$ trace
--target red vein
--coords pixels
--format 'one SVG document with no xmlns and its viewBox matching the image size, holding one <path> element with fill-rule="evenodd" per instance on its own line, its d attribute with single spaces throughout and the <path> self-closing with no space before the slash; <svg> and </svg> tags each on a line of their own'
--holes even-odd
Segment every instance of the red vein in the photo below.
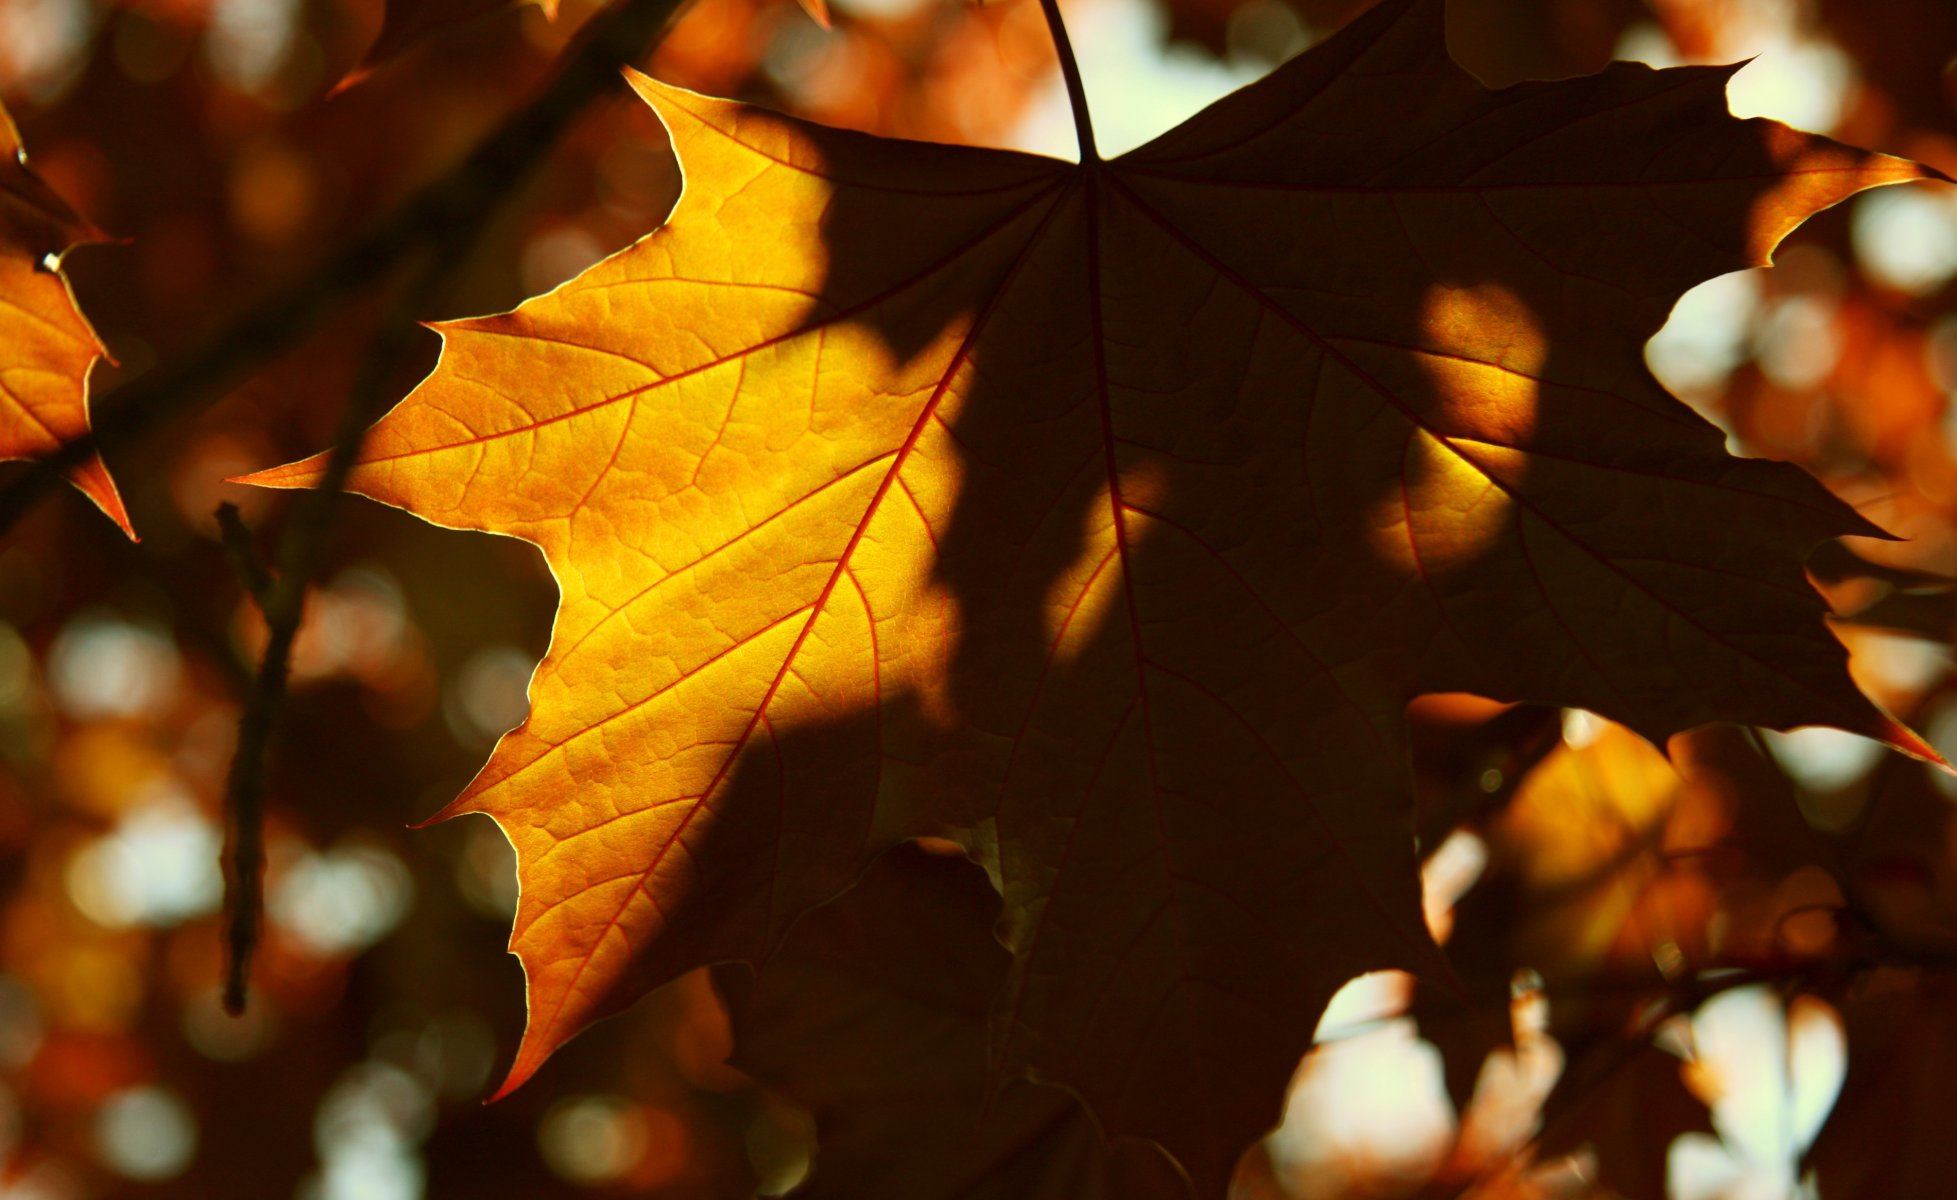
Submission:
<svg viewBox="0 0 1957 1200">
<path fill-rule="evenodd" d="M 1102 300 L 1103 285 L 1101 246 L 1099 172 L 1087 177 L 1088 256 L 1090 331 L 1109 503 L 1119 561 L 1135 670 L 1138 701 L 1142 717 L 1142 732 L 1158 846 L 1168 897 L 1177 894 L 1176 873 L 1170 850 L 1170 833 L 1164 809 L 1152 712 L 1147 683 L 1147 659 L 1141 633 L 1139 605 L 1134 590 L 1134 574 L 1115 441 Z M 1192 960 L 1178 907 L 1171 903 L 1168 922 L 1175 932 L 1177 954 L 1185 981 Z M 1190 1027 L 1188 1009 L 1179 1005 L 1184 1044 L 1193 1047 L 1200 1041 Z M 1199 1084 L 1207 1102 L 1212 1100 L 1207 1076 L 1202 1076 Z"/>
<path fill-rule="evenodd" d="M 634 606 L 645 597 L 672 580 L 692 572 L 718 555 L 741 543 L 776 521 L 794 512 L 823 493 L 853 479 L 859 474 L 892 455 L 896 451 L 885 451 L 824 482 L 805 494 L 792 500 L 780 509 L 737 533 L 733 538 L 719 544 L 687 563 L 668 571 L 614 608 L 597 621 L 557 657 L 560 663 L 566 661 L 602 627 Z"/>
</svg>

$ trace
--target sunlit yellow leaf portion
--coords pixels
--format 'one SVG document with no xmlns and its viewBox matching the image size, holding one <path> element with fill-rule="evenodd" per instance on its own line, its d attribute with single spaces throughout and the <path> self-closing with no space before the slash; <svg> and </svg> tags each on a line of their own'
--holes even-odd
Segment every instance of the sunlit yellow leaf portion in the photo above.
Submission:
<svg viewBox="0 0 1957 1200">
<path fill-rule="evenodd" d="M 352 486 L 436 522 L 517 535 L 541 545 L 563 590 L 551 647 L 532 684 L 533 708 L 450 811 L 490 812 L 515 841 L 524 889 L 512 942 L 530 977 L 530 1024 L 509 1087 L 575 1031 L 691 965 L 768 956 L 797 916 L 845 889 L 878 852 L 913 835 L 955 838 L 991 875 L 1013 964 L 991 1006 L 995 1069 L 1067 1085 L 1109 1130 L 1161 1141 L 1205 1195 L 1219 1195 L 1242 1146 L 1276 1118 L 1284 1084 L 1326 999 L 1352 974 L 1389 965 L 1441 971 L 1422 924 L 1409 822 L 1403 706 L 1427 690 L 1588 707 L 1655 738 L 1710 721 L 1835 724 L 1928 752 L 1855 689 L 1801 564 L 1819 540 L 1874 529 L 1793 467 L 1729 457 L 1720 434 L 1648 377 L 1640 349 L 1686 287 L 1755 262 L 1799 216 L 1872 185 L 1921 177 L 1919 168 L 1725 113 L 1723 72 L 1619 66 L 1592 78 L 1487 92 L 1445 57 L 1438 0 L 1391 0 L 1335 38 L 1130 156 L 1086 167 L 1014 154 L 867 139 L 637 80 L 670 129 L 687 182 L 673 219 L 638 244 L 510 314 L 449 324 L 439 369 L 371 432 Z M 316 480 L 318 459 L 254 476 L 277 487 Z"/>
<path fill-rule="evenodd" d="M 77 308 L 58 266 L 60 256 L 77 243 L 101 240 L 101 235 L 28 168 L 17 131 L 5 110 L 0 108 L 0 459 L 40 459 L 88 432 L 88 372 L 105 350 Z M 69 478 L 114 521 L 134 537 L 114 484 L 98 455 L 93 455 L 69 472 Z"/>
</svg>

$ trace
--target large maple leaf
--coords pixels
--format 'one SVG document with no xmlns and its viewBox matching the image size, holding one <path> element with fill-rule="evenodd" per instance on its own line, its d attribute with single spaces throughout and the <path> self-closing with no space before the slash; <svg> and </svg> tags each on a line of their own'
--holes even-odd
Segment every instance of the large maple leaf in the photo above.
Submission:
<svg viewBox="0 0 1957 1200">
<path fill-rule="evenodd" d="M 19 135 L 6 111 L 0 108 L 0 459 L 31 459 L 49 456 L 88 433 L 88 375 L 93 363 L 105 353 L 97 337 L 76 306 L 59 266 L 60 257 L 75 245 L 103 238 L 27 165 Z M 68 471 L 70 480 L 133 538 L 120 497 L 99 455 L 92 454 Z"/>
<path fill-rule="evenodd" d="M 846 888 L 878 851 L 920 833 L 956 838 L 992 875 L 1013 966 L 991 1007 L 994 1069 L 1066 1085 L 1114 1132 L 1158 1139 L 1213 1196 L 1245 1144 L 1275 1119 L 1284 1084 L 1327 997 L 1355 972 L 1436 962 L 1420 920 L 1405 757 L 1405 703 L 1442 689 L 1587 707 L 1656 738 L 1708 722 L 1838 726 L 1930 753 L 1855 690 L 1801 563 L 1821 540 L 1877 531 L 1794 467 L 1728 456 L 1720 433 L 1652 381 L 1640 350 L 1686 287 L 1755 264 L 1804 216 L 1868 186 L 1922 177 L 1922 169 L 1725 111 L 1726 70 L 1615 66 L 1595 77 L 1487 91 L 1447 58 L 1439 0 L 1390 0 L 1332 39 L 1132 154 L 1078 165 L 1013 153 L 876 140 L 635 79 L 669 128 L 687 183 L 669 223 L 629 249 L 509 314 L 448 324 L 438 370 L 370 432 L 351 486 L 437 523 L 518 535 L 541 546 L 563 590 L 551 646 L 532 683 L 533 710 L 446 813 L 489 812 L 515 842 L 523 888 L 512 941 L 530 981 L 530 1026 L 506 1088 L 578 1030 L 690 965 L 766 957 L 795 917 Z M 317 458 L 253 477 L 279 487 L 316 482 Z"/>
</svg>

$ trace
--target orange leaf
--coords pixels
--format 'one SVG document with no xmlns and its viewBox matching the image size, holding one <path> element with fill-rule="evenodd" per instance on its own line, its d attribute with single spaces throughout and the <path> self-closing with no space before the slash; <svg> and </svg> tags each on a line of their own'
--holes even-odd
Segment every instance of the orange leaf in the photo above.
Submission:
<svg viewBox="0 0 1957 1200">
<path fill-rule="evenodd" d="M 18 133 L 5 109 L 0 109 L 0 460 L 43 458 L 89 432 L 87 379 L 90 368 L 106 351 L 78 309 L 58 265 L 61 255 L 77 244 L 104 240 L 103 235 L 79 215 L 27 166 Z M 93 454 L 67 472 L 70 479 L 131 537 L 135 537 L 114 484 L 98 454 Z"/>
<path fill-rule="evenodd" d="M 1855 689 L 1801 563 L 1826 538 L 1880 533 L 1795 467 L 1729 457 L 1720 434 L 1650 379 L 1640 349 L 1686 287 L 1755 263 L 1811 211 L 1922 168 L 1725 112 L 1726 70 L 1618 65 L 1595 77 L 1488 92 L 1446 57 L 1439 0 L 1390 0 L 1329 41 L 1130 155 L 1085 166 L 1012 153 L 872 139 L 634 79 L 669 128 L 687 180 L 672 220 L 644 240 L 514 313 L 447 324 L 439 369 L 370 433 L 352 487 L 435 522 L 520 536 L 542 547 L 563 590 L 552 644 L 532 683 L 533 709 L 448 812 L 490 812 L 517 846 L 523 890 L 511 945 L 528 971 L 531 1020 L 506 1091 L 579 1029 L 695 964 L 767 957 L 797 916 L 846 889 L 875 854 L 911 835 L 950 837 L 984 865 L 1006 901 L 1000 930 L 1014 963 L 991 1008 L 994 1070 L 1071 1088 L 1109 1131 L 1161 1141 L 1206 1195 L 1220 1195 L 1240 1150 L 1270 1123 L 1318 1011 L 1350 975 L 1394 965 L 1445 974 L 1421 921 L 1406 764 L 1405 703 L 1431 690 L 1586 707 L 1655 738 L 1712 721 L 1835 725 L 1933 754 Z M 318 479 L 318 458 L 251 477 L 288 488 Z"/>
</svg>

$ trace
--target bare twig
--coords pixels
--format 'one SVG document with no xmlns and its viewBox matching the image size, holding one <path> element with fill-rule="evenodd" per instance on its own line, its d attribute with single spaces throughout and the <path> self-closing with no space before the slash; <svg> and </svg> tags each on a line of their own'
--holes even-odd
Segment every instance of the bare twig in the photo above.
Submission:
<svg viewBox="0 0 1957 1200">
<path fill-rule="evenodd" d="M 457 226 L 420 268 L 402 295 L 383 318 L 349 394 L 325 471 L 316 487 L 300 495 L 277 543 L 277 571 L 267 576 L 261 563 L 256 570 L 266 585 L 258 600 L 268 628 L 267 640 L 240 724 L 238 744 L 227 783 L 227 965 L 223 1006 L 235 1015 L 245 1009 L 250 965 L 262 917 L 263 807 L 268 751 L 284 705 L 291 656 L 307 594 L 320 569 L 338 501 L 363 441 L 366 427 L 385 409 L 390 381 L 417 329 L 417 317 L 430 311 L 457 260 L 474 238 L 475 226 Z M 248 551 L 249 541 L 233 509 L 233 521 L 225 529 L 227 547 L 241 539 Z"/>
<path fill-rule="evenodd" d="M 237 506 L 227 501 L 218 506 L 215 517 L 221 533 L 223 547 L 236 575 L 263 615 L 269 607 L 272 575 L 259 554 L 250 531 L 244 524 Z"/>
<path fill-rule="evenodd" d="M 365 428 L 384 410 L 390 380 L 417 328 L 416 317 L 429 311 L 462 248 L 472 241 L 473 229 L 458 230 L 439 254 L 429 259 L 381 323 L 351 389 L 320 484 L 300 494 L 277 544 L 277 571 L 267 576 L 261 563 L 256 570 L 265 587 L 256 594 L 267 625 L 267 640 L 241 720 L 226 793 L 227 963 L 223 1006 L 234 1015 L 245 1011 L 250 965 L 262 917 L 263 808 L 268 750 L 284 706 L 291 656 L 308 592 L 320 568 L 339 497 L 362 444 Z M 248 556 L 250 541 L 233 509 L 233 522 L 225 527 L 227 549 L 241 539 L 247 550 L 233 553 L 234 560 Z"/>
<path fill-rule="evenodd" d="M 295 345 L 351 295 L 383 277 L 410 254 L 458 227 L 478 228 L 533 163 L 593 99 L 620 85 L 619 67 L 636 59 L 648 48 L 684 0 L 617 0 L 616 5 L 592 18 L 547 86 L 445 175 L 422 188 L 364 234 L 327 257 L 316 269 L 251 308 L 250 314 L 186 357 L 161 367 L 96 401 L 93 434 L 65 444 L 0 492 L 0 534 L 4 534 L 63 479 L 63 473 L 96 452 L 129 444 L 170 420 L 201 408 L 247 376 L 251 370 Z"/>
</svg>

